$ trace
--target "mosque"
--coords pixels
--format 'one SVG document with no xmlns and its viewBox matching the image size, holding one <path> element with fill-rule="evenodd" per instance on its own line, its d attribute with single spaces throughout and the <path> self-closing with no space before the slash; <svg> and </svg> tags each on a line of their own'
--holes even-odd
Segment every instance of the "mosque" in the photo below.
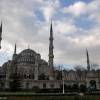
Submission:
<svg viewBox="0 0 100 100">
<path fill-rule="evenodd" d="M 87 59 L 87 70 L 80 72 L 82 73 L 77 73 L 77 72 L 73 70 L 67 71 L 63 71 L 63 74 L 61 78 L 59 74 L 60 71 L 56 69 L 53 63 L 54 55 L 53 51 L 54 47 L 53 42 L 54 38 L 53 35 L 53 31 L 52 22 L 50 28 L 49 46 L 49 53 L 48 58 L 49 56 L 49 60 L 47 63 L 45 60 L 41 59 L 41 55 L 35 51 L 29 48 L 22 51 L 20 53 L 16 53 L 16 51 L 17 47 L 15 43 L 15 45 L 14 52 L 12 56 L 12 60 L 9 60 L 3 64 L 0 68 L 0 88 L 5 89 L 9 89 L 10 87 L 10 83 L 12 80 L 12 76 L 13 76 L 15 72 L 20 80 L 21 88 L 24 89 L 30 89 L 30 90 L 34 88 L 35 87 L 37 87 L 41 89 L 46 88 L 48 89 L 55 88 L 53 89 L 60 88 L 62 84 L 66 85 L 72 85 L 70 86 L 77 84 L 78 86 L 85 85 L 87 88 L 90 87 L 97 89 L 100 89 L 100 78 L 98 72 L 94 70 L 91 70 L 91 68 L 89 58 L 88 50 L 86 51 Z M 2 24 L 1 22 L 0 31 L 0 45 L 1 45 L 2 35 Z M 0 47 L 1 49 L 1 46 Z"/>
</svg>

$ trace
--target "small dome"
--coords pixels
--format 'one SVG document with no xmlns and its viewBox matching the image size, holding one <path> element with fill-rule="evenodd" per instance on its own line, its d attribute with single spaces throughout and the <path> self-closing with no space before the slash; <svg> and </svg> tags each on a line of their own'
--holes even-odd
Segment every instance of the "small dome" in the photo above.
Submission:
<svg viewBox="0 0 100 100">
<path fill-rule="evenodd" d="M 36 52 L 30 49 L 26 49 L 22 51 L 18 56 L 18 63 L 23 63 L 34 64 L 35 62 L 35 56 L 37 55 Z"/>
<path fill-rule="evenodd" d="M 7 70 L 8 62 L 6 62 L 2 65 L 1 70 L 4 75 L 5 74 Z"/>
</svg>

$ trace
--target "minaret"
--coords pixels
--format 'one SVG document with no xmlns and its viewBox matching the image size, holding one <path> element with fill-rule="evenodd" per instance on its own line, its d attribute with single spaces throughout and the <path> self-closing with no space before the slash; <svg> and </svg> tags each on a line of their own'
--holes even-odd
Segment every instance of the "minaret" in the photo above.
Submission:
<svg viewBox="0 0 100 100">
<path fill-rule="evenodd" d="M 13 56 L 13 60 L 16 60 L 16 55 L 17 57 L 16 50 L 16 44 L 15 42 L 14 52 Z"/>
<path fill-rule="evenodd" d="M 53 48 L 54 50 L 53 42 L 54 38 L 53 40 L 53 34 L 52 21 L 51 24 L 50 31 L 50 35 L 49 42 L 50 40 L 49 47 L 49 67 L 53 68 L 53 57 L 54 59 Z"/>
<path fill-rule="evenodd" d="M 39 63 L 38 63 L 40 60 L 40 55 L 38 53 L 35 58 L 36 59 L 35 62 L 35 67 L 34 76 L 34 80 L 38 80 L 39 72 Z"/>
<path fill-rule="evenodd" d="M 86 48 L 87 61 L 87 70 L 90 71 L 90 63 L 88 51 Z"/>
<path fill-rule="evenodd" d="M 53 49 L 54 49 L 53 42 L 54 38 L 53 40 L 53 34 L 52 21 L 51 24 L 50 31 L 50 35 L 49 42 L 50 40 L 49 45 L 49 68 L 50 66 L 49 75 L 50 75 L 49 78 L 50 80 L 54 80 L 54 71 L 53 58 L 54 58 Z"/>
<path fill-rule="evenodd" d="M 11 64 L 11 71 L 10 69 L 11 73 L 13 73 L 17 74 L 17 66 L 16 66 L 17 54 L 16 52 L 17 48 L 17 47 L 15 42 L 14 52 Z"/>
<path fill-rule="evenodd" d="M 15 42 L 14 54 L 16 54 L 16 44 Z"/>
<path fill-rule="evenodd" d="M 1 50 L 1 46 L 2 34 L 2 23 L 1 21 L 0 32 L 0 48 Z"/>
</svg>

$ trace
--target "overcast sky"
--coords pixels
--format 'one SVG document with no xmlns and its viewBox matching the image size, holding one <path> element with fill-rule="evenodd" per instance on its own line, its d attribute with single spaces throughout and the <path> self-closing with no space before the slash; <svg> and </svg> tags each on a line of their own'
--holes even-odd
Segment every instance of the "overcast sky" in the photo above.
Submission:
<svg viewBox="0 0 100 100">
<path fill-rule="evenodd" d="M 2 48 L 0 51 L 0 65 L 1 65 L 9 59 L 11 59 L 14 49 L 14 44 L 17 43 L 17 53 L 19 53 L 23 50 L 28 48 L 29 44 L 30 48 L 41 54 L 42 58 L 48 61 L 48 52 L 49 36 L 50 24 L 51 18 L 53 21 L 54 41 L 54 63 L 57 65 L 62 65 L 62 64 L 68 67 L 68 65 L 70 66 L 78 64 L 86 65 L 86 48 L 88 48 L 90 56 L 91 63 L 95 63 L 100 64 L 100 0 L 0 0 L 0 19 L 3 23 L 3 33 Z"/>
</svg>

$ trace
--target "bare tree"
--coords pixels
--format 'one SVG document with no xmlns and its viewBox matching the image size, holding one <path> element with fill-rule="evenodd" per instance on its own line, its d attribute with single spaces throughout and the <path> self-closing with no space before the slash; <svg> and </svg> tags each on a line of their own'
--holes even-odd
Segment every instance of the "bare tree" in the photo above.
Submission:
<svg viewBox="0 0 100 100">
<path fill-rule="evenodd" d="M 85 68 L 84 67 L 80 65 L 76 65 L 74 68 L 79 79 L 80 80 L 81 80 L 83 73 L 85 70 Z"/>
<path fill-rule="evenodd" d="M 99 64 L 95 63 L 92 63 L 91 66 L 91 70 L 95 70 L 99 69 L 100 65 L 99 67 Z"/>
</svg>

